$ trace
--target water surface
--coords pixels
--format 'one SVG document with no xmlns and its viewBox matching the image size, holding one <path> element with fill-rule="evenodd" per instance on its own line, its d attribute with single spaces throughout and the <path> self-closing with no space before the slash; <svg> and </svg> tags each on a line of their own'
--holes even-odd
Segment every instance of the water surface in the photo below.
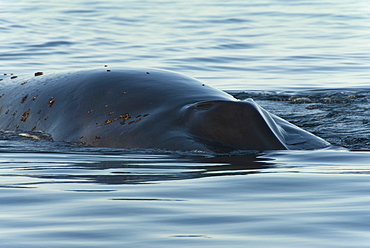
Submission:
<svg viewBox="0 0 370 248">
<path fill-rule="evenodd" d="M 0 73 L 5 77 L 42 71 L 46 74 L 57 71 L 108 66 L 152 67 L 173 70 L 199 79 L 208 84 L 227 91 L 239 99 L 252 98 L 269 111 L 331 142 L 333 148 L 317 151 L 242 152 L 238 154 L 208 154 L 200 152 L 178 153 L 168 151 L 91 148 L 73 144 L 34 139 L 19 132 L 0 131 L 0 237 L 1 247 L 269 247 L 368 247 L 370 243 L 370 154 L 369 89 L 370 75 L 370 6 L 367 0 L 303 0 L 293 1 L 263 0 L 255 3 L 235 0 L 210 2 L 161 0 L 145 1 L 107 1 L 61 0 L 56 2 L 25 0 L 3 2 L 0 11 Z"/>
<path fill-rule="evenodd" d="M 173 70 L 201 79 L 210 84 L 224 90 L 277 89 L 297 89 L 363 86 L 369 84 L 370 58 L 369 46 L 370 32 L 370 8 L 367 0 L 303 0 L 295 1 L 263 0 L 255 3 L 235 0 L 225 2 L 216 0 L 209 3 L 198 1 L 134 1 L 124 0 L 106 1 L 62 0 L 58 2 L 23 0 L 15 2 L 4 3 L 0 11 L 0 28 L 1 32 L 0 57 L 3 73 L 32 73 L 39 70 L 47 72 L 81 68 L 99 67 L 104 65 L 153 67 Z"/>
</svg>

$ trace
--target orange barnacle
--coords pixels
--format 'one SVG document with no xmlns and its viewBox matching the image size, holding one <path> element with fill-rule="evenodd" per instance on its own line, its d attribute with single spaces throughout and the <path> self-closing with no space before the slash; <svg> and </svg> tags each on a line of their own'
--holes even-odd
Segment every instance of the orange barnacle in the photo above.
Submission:
<svg viewBox="0 0 370 248">
<path fill-rule="evenodd" d="M 23 114 L 21 117 L 21 121 L 23 122 L 27 122 L 26 121 L 30 113 L 30 109 L 29 109 L 24 113 Z"/>
<path fill-rule="evenodd" d="M 104 126 L 105 125 L 109 124 L 114 121 L 112 120 L 107 120 L 104 122 Z"/>
<path fill-rule="evenodd" d="M 131 116 L 127 113 L 120 116 L 120 117 L 125 120 L 127 120 L 131 118 Z"/>
<path fill-rule="evenodd" d="M 53 106 L 51 105 L 53 105 L 55 101 L 54 97 L 51 97 L 48 103 L 48 106 L 51 107 Z"/>
<path fill-rule="evenodd" d="M 94 143 L 100 139 L 102 138 L 98 136 L 95 136 L 95 138 L 92 142 Z"/>
<path fill-rule="evenodd" d="M 23 104 L 28 97 L 29 95 L 28 94 L 24 96 L 20 102 L 21 103 Z"/>
<path fill-rule="evenodd" d="M 136 123 L 142 120 L 141 119 L 141 118 L 134 120 L 128 123 L 129 124 Z"/>
</svg>

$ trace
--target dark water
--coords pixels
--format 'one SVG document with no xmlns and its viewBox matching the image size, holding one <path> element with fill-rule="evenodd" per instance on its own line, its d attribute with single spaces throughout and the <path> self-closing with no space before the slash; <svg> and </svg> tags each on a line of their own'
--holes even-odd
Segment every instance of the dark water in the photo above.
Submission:
<svg viewBox="0 0 370 248">
<path fill-rule="evenodd" d="M 252 98 L 266 109 L 327 140 L 335 146 L 331 149 L 316 151 L 282 151 L 215 155 L 202 153 L 179 153 L 151 150 L 127 150 L 83 147 L 79 145 L 39 140 L 21 133 L 0 132 L 0 247 L 307 247 L 370 247 L 370 124 L 369 120 L 370 72 L 370 5 L 367 0 L 281 1 L 277 0 L 249 1 L 213 1 L 209 3 L 198 1 L 38 1 L 26 0 L 7 2 L 2 0 L 0 11 L 0 72 L 13 75 L 96 67 L 103 65 L 153 67 L 174 70 L 199 79 L 220 89 L 226 90 L 239 99 Z"/>
</svg>

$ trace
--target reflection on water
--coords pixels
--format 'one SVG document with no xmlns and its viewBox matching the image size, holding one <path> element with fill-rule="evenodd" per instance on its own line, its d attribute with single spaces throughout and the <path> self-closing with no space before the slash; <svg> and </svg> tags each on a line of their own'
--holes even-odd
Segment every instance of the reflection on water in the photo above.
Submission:
<svg viewBox="0 0 370 248">
<path fill-rule="evenodd" d="M 369 242 L 369 196 L 370 152 L 351 152 L 343 150 L 301 151 L 279 151 L 229 156 L 213 156 L 205 154 L 172 154 L 168 152 L 129 151 L 106 149 L 69 147 L 70 153 L 58 151 L 52 152 L 1 152 L 0 157 L 0 238 L 4 247 L 40 247 L 47 242 L 49 247 L 187 247 L 191 246 L 232 247 L 258 246 L 269 247 L 317 247 L 323 245 L 327 247 L 365 247 Z"/>
<path fill-rule="evenodd" d="M 98 153 L 99 149 L 76 148 L 83 152 L 75 153 L 50 153 L 46 152 L 30 153 L 26 152 L 18 153 L 14 152 L 2 153 L 0 157 L 0 175 L 5 178 L 12 177 L 10 184 L 7 179 L 2 181 L 1 187 L 37 187 L 38 184 L 73 183 L 104 184 L 129 184 L 150 183 L 161 181 L 181 180 L 225 176 L 236 176 L 263 173 L 289 173 L 293 171 L 301 173 L 326 173 L 330 174 L 345 173 L 353 173 L 368 174 L 370 169 L 369 165 L 370 154 L 366 152 L 351 152 L 343 150 L 297 151 L 284 151 L 266 152 L 261 154 L 227 155 L 221 156 L 164 152 L 160 153 L 149 153 L 143 150 L 138 153 L 128 151 L 123 154 L 117 154 L 120 150 L 103 149 L 103 154 L 92 154 L 92 150 Z"/>
<path fill-rule="evenodd" d="M 251 154 L 235 156 L 188 155 L 172 154 L 147 154 L 143 151 L 137 154 L 130 152 L 124 155 L 106 155 L 102 154 L 94 155 L 90 153 L 74 154 L 44 153 L 2 153 L 0 159 L 1 167 L 0 171 L 8 176 L 15 177 L 13 184 L 2 184 L 2 187 L 26 187 L 30 186 L 34 187 L 38 184 L 51 183 L 62 183 L 66 182 L 100 184 L 133 184 L 160 181 L 192 179 L 205 177 L 235 175 L 243 175 L 257 173 L 264 169 L 269 167 L 271 159 L 265 158 L 260 158 L 255 154 Z M 22 178 L 22 183 L 17 182 L 16 176 Z M 30 182 L 26 182 L 26 178 L 30 178 Z"/>
</svg>

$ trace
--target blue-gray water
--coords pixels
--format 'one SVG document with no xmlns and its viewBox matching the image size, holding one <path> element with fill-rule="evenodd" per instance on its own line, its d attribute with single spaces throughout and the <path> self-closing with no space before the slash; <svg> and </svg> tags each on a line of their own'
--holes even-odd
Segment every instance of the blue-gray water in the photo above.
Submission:
<svg viewBox="0 0 370 248">
<path fill-rule="evenodd" d="M 232 154 L 217 156 L 211 154 L 93 148 L 64 143 L 34 140 L 20 133 L 0 132 L 0 247 L 253 247 L 370 247 L 370 122 L 368 117 L 370 113 L 370 3 L 366 0 L 298 0 L 226 1 L 101 1 L 64 0 L 54 1 L 0 0 L 0 72 L 15 75 L 99 67 L 106 65 L 152 67 L 172 70 L 197 78 L 210 85 L 229 92 L 239 99 L 251 98 L 270 111 L 326 139 L 339 148 L 316 151 L 278 151 L 253 154 Z"/>
</svg>

